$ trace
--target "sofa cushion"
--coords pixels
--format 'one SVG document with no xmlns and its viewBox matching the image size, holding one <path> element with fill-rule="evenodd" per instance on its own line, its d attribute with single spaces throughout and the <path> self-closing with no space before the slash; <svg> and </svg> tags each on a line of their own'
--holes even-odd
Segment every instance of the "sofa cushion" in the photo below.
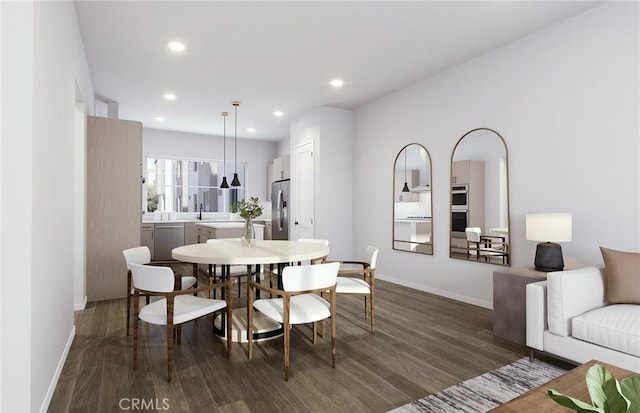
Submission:
<svg viewBox="0 0 640 413">
<path fill-rule="evenodd" d="M 571 319 L 586 312 L 606 305 L 605 296 L 605 283 L 603 271 L 594 267 L 585 267 L 580 269 L 554 272 L 547 274 L 548 316 L 549 331 L 560 336 L 571 336 Z"/>
<path fill-rule="evenodd" d="M 640 357 L 640 306 L 631 304 L 618 304 L 607 306 L 586 312 L 572 319 L 572 336 L 578 339 Z"/>
<path fill-rule="evenodd" d="M 600 247 L 605 266 L 605 275 L 607 284 L 606 293 L 608 303 L 615 303 L 640 304 L 640 253 L 623 252 Z"/>
</svg>

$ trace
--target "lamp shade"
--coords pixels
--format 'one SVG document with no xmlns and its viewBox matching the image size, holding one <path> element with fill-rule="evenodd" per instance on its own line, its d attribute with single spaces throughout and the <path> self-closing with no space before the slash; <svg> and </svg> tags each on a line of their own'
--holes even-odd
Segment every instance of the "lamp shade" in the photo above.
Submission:
<svg viewBox="0 0 640 413">
<path fill-rule="evenodd" d="M 572 240 L 572 213 L 530 213 L 526 215 L 526 239 L 533 241 L 556 242 L 568 242 Z"/>
</svg>

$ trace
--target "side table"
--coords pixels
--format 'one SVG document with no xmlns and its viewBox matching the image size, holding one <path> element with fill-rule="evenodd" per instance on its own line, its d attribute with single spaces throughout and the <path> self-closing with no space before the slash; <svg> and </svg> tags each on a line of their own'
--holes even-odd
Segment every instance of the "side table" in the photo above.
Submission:
<svg viewBox="0 0 640 413">
<path fill-rule="evenodd" d="M 530 283 L 546 280 L 547 273 L 534 270 L 533 266 L 509 268 L 494 271 L 493 276 L 493 331 L 494 335 L 522 345 L 526 345 L 526 285 Z"/>
</svg>

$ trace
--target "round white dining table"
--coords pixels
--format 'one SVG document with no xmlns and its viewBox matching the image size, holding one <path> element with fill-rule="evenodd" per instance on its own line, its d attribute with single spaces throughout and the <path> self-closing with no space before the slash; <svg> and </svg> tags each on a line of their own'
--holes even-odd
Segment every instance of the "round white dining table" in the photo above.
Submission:
<svg viewBox="0 0 640 413">
<path fill-rule="evenodd" d="M 174 248 L 172 252 L 172 257 L 177 260 L 194 264 L 194 275 L 197 276 L 197 264 L 221 265 L 223 269 L 223 274 L 229 274 L 229 266 L 234 265 L 248 265 L 248 274 L 252 273 L 251 266 L 257 266 L 256 277 L 259 282 L 259 265 L 278 265 L 278 274 L 282 274 L 282 268 L 289 263 L 309 261 L 325 257 L 329 254 L 328 246 L 312 242 L 280 240 L 256 240 L 256 245 L 251 247 L 243 246 L 240 240 L 236 239 L 220 239 L 221 242 L 192 244 Z M 263 340 L 274 338 L 282 334 L 282 325 L 256 312 L 254 339 Z M 232 341 L 247 342 L 247 308 L 234 308 L 232 324 Z M 225 330 L 223 318 L 219 316 L 214 321 L 214 329 L 218 335 L 225 339 Z M 282 288 L 280 277 L 278 283 L 278 288 Z"/>
<path fill-rule="evenodd" d="M 256 240 L 256 245 L 252 247 L 243 246 L 239 239 L 220 239 L 224 242 L 194 244 L 177 247 L 172 250 L 172 257 L 177 260 L 191 263 L 204 264 L 231 265 L 253 265 L 276 264 L 311 260 L 327 256 L 329 252 L 328 246 L 313 242 L 278 240 Z"/>
</svg>

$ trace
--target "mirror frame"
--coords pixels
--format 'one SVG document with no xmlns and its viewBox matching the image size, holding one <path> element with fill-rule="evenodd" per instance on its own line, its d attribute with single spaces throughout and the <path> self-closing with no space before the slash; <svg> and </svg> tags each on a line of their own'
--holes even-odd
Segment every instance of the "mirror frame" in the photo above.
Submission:
<svg viewBox="0 0 640 413">
<path fill-rule="evenodd" d="M 393 165 L 393 176 L 392 183 L 393 181 L 392 200 L 392 221 L 391 242 L 393 250 L 426 255 L 433 255 L 434 251 L 433 244 L 434 244 L 433 217 L 433 200 L 432 195 L 429 202 L 431 211 L 431 236 L 430 245 L 431 247 L 429 252 L 412 251 L 407 249 L 396 248 L 395 243 L 396 242 L 395 235 L 396 219 L 395 215 L 396 209 L 396 190 L 397 190 L 395 182 L 396 167 L 399 158 L 407 148 L 413 145 L 417 146 L 426 153 L 428 163 L 429 185 L 431 194 L 433 194 L 433 162 L 430 153 L 423 144 L 415 142 L 411 142 L 402 147 L 396 156 Z"/>
<path fill-rule="evenodd" d="M 488 264 L 504 266 L 511 266 L 512 240 L 511 232 L 512 228 L 511 224 L 510 203 L 509 153 L 506 142 L 502 135 L 495 130 L 490 128 L 480 127 L 469 131 L 459 138 L 451 153 L 450 166 L 449 201 L 449 208 L 448 212 L 449 216 L 449 257 L 453 259 Z M 489 132 L 499 139 L 504 148 L 505 162 L 506 186 L 506 203 L 507 225 L 508 233 L 507 237 L 509 250 L 506 259 L 506 263 L 492 262 L 488 262 L 477 260 L 466 259 L 453 256 L 453 217 L 452 218 L 453 205 L 451 187 L 455 184 L 454 179 L 454 156 L 461 142 L 468 136 L 479 131 Z"/>
</svg>

